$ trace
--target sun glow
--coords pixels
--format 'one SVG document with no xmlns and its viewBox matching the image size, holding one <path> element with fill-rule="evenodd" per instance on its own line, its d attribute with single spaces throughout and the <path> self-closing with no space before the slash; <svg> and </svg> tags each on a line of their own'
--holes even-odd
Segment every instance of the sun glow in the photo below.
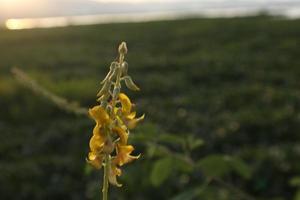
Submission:
<svg viewBox="0 0 300 200">
<path fill-rule="evenodd" d="M 60 27 L 67 26 L 68 24 L 68 20 L 64 17 L 55 17 L 51 18 L 46 18 L 28 19 L 8 19 L 6 22 L 6 27 L 11 30 L 27 29 L 34 28 L 43 28 L 56 27 Z"/>
<path fill-rule="evenodd" d="M 143 13 L 121 14 L 104 14 L 98 15 L 76 16 L 57 17 L 43 18 L 36 18 L 14 19 L 8 19 L 5 24 L 8 29 L 13 30 L 39 28 L 61 27 L 71 25 L 81 25 L 100 24 L 113 23 L 132 22 L 136 22 L 155 21 L 165 19 L 165 20 L 169 19 L 169 20 L 178 18 L 179 16 L 171 12 L 160 12 L 162 13 L 156 12 L 158 13 Z"/>
<path fill-rule="evenodd" d="M 25 29 L 23 28 L 29 25 L 27 25 L 23 22 L 19 20 L 15 19 L 10 19 L 6 21 L 6 27 L 9 29 L 14 30 L 21 29 Z"/>
<path fill-rule="evenodd" d="M 174 0 L 91 0 L 94 1 L 101 3 L 132 3 L 136 4 L 141 3 L 151 3 L 156 2 L 154 3 L 159 3 L 174 2 Z"/>
</svg>

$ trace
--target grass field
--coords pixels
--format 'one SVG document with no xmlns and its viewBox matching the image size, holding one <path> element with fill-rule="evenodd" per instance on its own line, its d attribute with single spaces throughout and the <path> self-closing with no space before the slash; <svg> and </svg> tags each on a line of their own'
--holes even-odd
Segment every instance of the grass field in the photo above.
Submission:
<svg viewBox="0 0 300 200">
<path fill-rule="evenodd" d="M 300 196 L 300 173 L 300 122 L 300 78 L 300 21 L 263 16 L 258 17 L 223 19 L 189 19 L 183 20 L 128 24 L 114 24 L 14 31 L 0 30 L 0 199 L 99 199 L 101 173 L 93 171 L 86 167 L 85 158 L 88 151 L 88 143 L 93 125 L 92 120 L 66 113 L 44 98 L 36 95 L 16 82 L 10 74 L 11 67 L 17 66 L 25 71 L 39 83 L 52 92 L 78 102 L 85 107 L 90 107 L 95 104 L 95 96 L 112 60 L 117 56 L 116 47 L 122 41 L 126 41 L 129 49 L 127 60 L 129 64 L 129 72 L 142 90 L 138 93 L 129 92 L 141 113 L 146 113 L 145 123 L 133 134 L 139 139 L 133 140 L 138 146 L 136 152 L 142 152 L 143 158 L 127 166 L 121 179 L 124 188 L 111 188 L 111 199 L 186 199 L 258 199 L 275 200 L 290 199 L 299 200 Z M 149 150 L 148 142 L 160 134 L 172 135 L 184 138 L 191 137 L 205 140 L 204 146 L 190 150 L 189 154 L 197 162 L 210 155 L 228 155 L 240 158 L 247 167 L 241 174 L 229 170 L 218 161 L 212 162 L 207 166 L 221 173 L 211 175 L 225 182 L 211 182 L 204 190 L 191 197 L 178 195 L 193 192 L 203 186 L 207 171 L 167 169 L 173 171 L 158 185 L 152 171 L 156 161 L 165 157 L 159 154 L 152 155 Z M 157 141 L 175 153 L 179 152 L 177 146 L 168 142 Z"/>
</svg>

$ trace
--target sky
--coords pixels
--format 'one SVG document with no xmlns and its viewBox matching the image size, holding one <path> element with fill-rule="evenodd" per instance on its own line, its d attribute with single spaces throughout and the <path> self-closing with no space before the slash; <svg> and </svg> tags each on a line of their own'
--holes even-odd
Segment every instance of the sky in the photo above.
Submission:
<svg viewBox="0 0 300 200">
<path fill-rule="evenodd" d="M 170 11 L 175 12 L 198 13 L 224 13 L 245 12 L 245 13 L 253 11 L 266 10 L 278 13 L 285 13 L 287 12 L 293 15 L 300 15 L 300 0 L 0 0 L 0 21 L 4 21 L 10 18 L 24 18 L 47 17 L 67 16 L 88 15 L 115 13 L 132 13 L 155 12 L 163 12 Z"/>
</svg>

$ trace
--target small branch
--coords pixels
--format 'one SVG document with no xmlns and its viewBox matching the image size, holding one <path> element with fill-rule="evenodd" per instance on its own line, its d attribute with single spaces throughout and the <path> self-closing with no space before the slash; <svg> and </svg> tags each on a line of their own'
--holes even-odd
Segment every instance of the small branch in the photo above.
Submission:
<svg viewBox="0 0 300 200">
<path fill-rule="evenodd" d="M 15 67 L 11 69 L 11 72 L 16 80 L 23 85 L 34 92 L 35 93 L 44 97 L 56 105 L 61 109 L 71 113 L 73 113 L 77 115 L 86 115 L 89 113 L 88 112 L 87 108 L 80 107 L 78 103 L 73 101 L 72 102 L 49 91 L 41 86 L 34 80 L 28 76 L 25 72 L 20 69 Z"/>
</svg>

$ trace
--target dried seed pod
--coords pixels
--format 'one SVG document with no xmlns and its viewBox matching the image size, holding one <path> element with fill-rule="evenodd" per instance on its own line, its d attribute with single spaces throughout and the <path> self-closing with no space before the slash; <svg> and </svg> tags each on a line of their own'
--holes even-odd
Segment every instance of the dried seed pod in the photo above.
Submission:
<svg viewBox="0 0 300 200">
<path fill-rule="evenodd" d="M 135 91 L 139 91 L 140 90 L 138 86 L 134 83 L 130 76 L 127 76 L 123 77 L 125 81 L 125 83 L 127 87 L 128 88 Z"/>
</svg>

